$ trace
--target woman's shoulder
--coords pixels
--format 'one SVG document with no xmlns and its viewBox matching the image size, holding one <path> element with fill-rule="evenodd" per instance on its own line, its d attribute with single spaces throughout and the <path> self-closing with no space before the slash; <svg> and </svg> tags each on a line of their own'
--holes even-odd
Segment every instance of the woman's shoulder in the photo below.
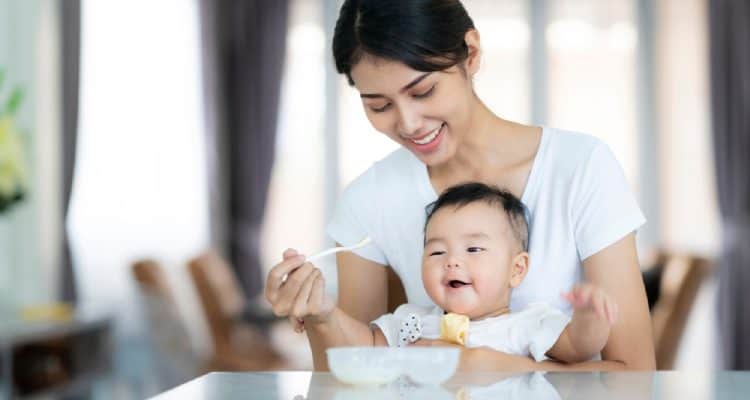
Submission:
<svg viewBox="0 0 750 400">
<path fill-rule="evenodd" d="M 598 163 L 594 159 L 605 157 L 614 158 L 609 147 L 602 139 L 587 133 L 545 127 L 544 133 L 546 142 L 544 158 L 545 169 L 558 178 L 566 177 L 571 178 Z"/>
<path fill-rule="evenodd" d="M 549 128 L 545 127 L 544 133 L 548 138 L 550 153 L 562 159 L 574 162 L 583 162 L 598 148 L 607 147 L 606 143 L 601 139 L 593 135 L 586 133 L 555 128 Z"/>
</svg>

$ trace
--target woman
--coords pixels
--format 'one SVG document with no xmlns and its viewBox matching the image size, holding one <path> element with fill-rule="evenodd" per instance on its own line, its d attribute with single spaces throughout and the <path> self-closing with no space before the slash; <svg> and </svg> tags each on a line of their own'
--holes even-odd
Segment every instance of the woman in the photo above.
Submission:
<svg viewBox="0 0 750 400">
<path fill-rule="evenodd" d="M 419 276 L 426 205 L 446 188 L 467 181 L 479 181 L 508 189 L 529 207 L 531 232 L 529 274 L 523 284 L 512 293 L 511 309 L 519 309 L 531 301 L 546 301 L 565 311 L 571 311 L 559 294 L 585 279 L 610 293 L 619 306 L 619 317 L 599 360 L 565 367 L 580 369 L 654 369 L 655 364 L 649 315 L 636 252 L 634 233 L 645 221 L 619 165 L 605 144 L 588 135 L 518 124 L 498 117 L 475 95 L 472 79 L 481 65 L 480 36 L 459 0 L 365 0 L 344 2 L 336 25 L 332 48 L 337 68 L 358 91 L 370 123 L 403 147 L 375 164 L 347 187 L 326 232 L 336 241 L 348 245 L 370 236 L 374 244 L 352 253 L 338 253 L 339 307 L 359 320 L 369 322 L 386 312 L 387 265 L 399 275 L 410 303 L 430 305 Z M 323 276 L 292 249 L 270 273 L 265 292 L 276 313 L 293 318 L 330 305 L 323 297 Z M 483 349 L 466 350 L 461 362 L 464 369 L 556 369 L 562 365 L 535 365 L 525 359 Z M 326 369 L 325 357 L 313 332 L 309 334 L 317 369 Z"/>
</svg>

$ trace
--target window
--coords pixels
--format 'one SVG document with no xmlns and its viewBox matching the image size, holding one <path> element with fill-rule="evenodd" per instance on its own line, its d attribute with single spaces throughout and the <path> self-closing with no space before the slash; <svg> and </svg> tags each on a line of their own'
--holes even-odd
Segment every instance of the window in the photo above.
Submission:
<svg viewBox="0 0 750 400">
<path fill-rule="evenodd" d="M 82 28 L 80 109 L 77 163 L 68 226 L 71 236 L 78 290 L 84 304 L 95 298 L 96 304 L 119 312 L 124 318 L 135 318 L 135 302 L 122 302 L 123 298 L 134 298 L 130 264 L 139 257 L 154 257 L 168 264 L 180 265 L 208 245 L 208 205 L 202 130 L 203 122 L 197 5 L 195 1 L 173 0 L 158 1 L 138 0 L 125 2 L 83 1 L 82 6 Z M 135 320 L 125 319 L 123 328 L 127 330 L 135 326 Z"/>
<path fill-rule="evenodd" d="M 331 61 L 327 56 L 323 26 L 321 2 L 308 0 L 291 0 L 287 39 L 287 48 L 283 78 L 277 134 L 276 160 L 272 174 L 262 235 L 262 253 L 263 267 L 267 270 L 281 260 L 281 254 L 288 246 L 306 254 L 319 250 L 324 244 L 324 145 L 325 88 L 324 83 L 326 63 Z"/>
</svg>

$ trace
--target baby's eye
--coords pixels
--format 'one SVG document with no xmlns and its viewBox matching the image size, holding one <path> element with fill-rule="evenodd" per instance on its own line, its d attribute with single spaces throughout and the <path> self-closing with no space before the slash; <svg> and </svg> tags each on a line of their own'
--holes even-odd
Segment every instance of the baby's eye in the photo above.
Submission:
<svg viewBox="0 0 750 400">
<path fill-rule="evenodd" d="M 441 255 L 446 253 L 443 251 L 434 251 L 429 254 L 431 256 L 436 256 Z"/>
<path fill-rule="evenodd" d="M 484 251 L 486 249 L 479 247 L 471 247 L 467 248 L 467 250 L 468 252 L 473 253 Z"/>
</svg>

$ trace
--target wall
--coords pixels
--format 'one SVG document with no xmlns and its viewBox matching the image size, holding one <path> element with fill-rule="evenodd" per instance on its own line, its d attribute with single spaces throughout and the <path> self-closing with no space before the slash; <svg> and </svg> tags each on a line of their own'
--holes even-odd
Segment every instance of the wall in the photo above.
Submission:
<svg viewBox="0 0 750 400">
<path fill-rule="evenodd" d="M 57 176 L 58 149 L 57 74 L 57 2 L 52 0 L 19 1 L 15 0 L 0 0 L 0 64 L 5 70 L 5 82 L 2 93 L 5 98 L 11 86 L 20 85 L 25 90 L 25 97 L 14 121 L 22 133 L 26 148 L 29 190 L 25 201 L 0 216 L 0 308 L 11 308 L 24 304 L 49 301 L 56 297 L 55 282 L 57 259 L 58 218 L 59 180 Z"/>
</svg>

